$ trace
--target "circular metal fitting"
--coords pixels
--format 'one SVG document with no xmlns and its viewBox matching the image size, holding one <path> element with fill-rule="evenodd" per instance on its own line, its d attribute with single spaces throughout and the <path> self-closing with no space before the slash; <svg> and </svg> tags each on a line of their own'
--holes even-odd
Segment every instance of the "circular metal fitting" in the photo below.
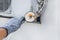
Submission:
<svg viewBox="0 0 60 40">
<path fill-rule="evenodd" d="M 29 12 L 25 14 L 25 20 L 28 22 L 34 22 L 36 19 L 37 18 L 34 12 Z"/>
</svg>

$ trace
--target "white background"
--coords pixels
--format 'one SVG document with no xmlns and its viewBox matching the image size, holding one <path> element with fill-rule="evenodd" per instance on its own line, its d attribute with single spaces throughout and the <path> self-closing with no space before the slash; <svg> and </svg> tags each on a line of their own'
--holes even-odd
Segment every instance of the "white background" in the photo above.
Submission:
<svg viewBox="0 0 60 40">
<path fill-rule="evenodd" d="M 27 23 L 26 22 L 15 32 L 9 35 L 6 40 L 59 40 L 59 37 L 60 37 L 60 27 L 59 27 L 60 25 L 59 24 L 57 25 L 57 17 L 58 17 L 58 20 L 59 20 L 59 16 L 58 15 L 59 15 L 59 12 L 60 12 L 59 10 L 60 10 L 59 6 L 60 7 L 59 3 L 60 3 L 59 0 L 58 0 L 58 2 L 57 2 L 57 0 L 48 0 L 47 8 L 44 14 L 43 15 L 41 20 L 42 20 L 42 24 L 37 24 L 37 23 Z M 26 5 L 24 7 L 26 6 L 26 8 L 28 8 L 28 6 L 30 4 Z M 18 14 L 17 13 L 19 12 L 19 11 L 14 12 L 17 14 L 18 17 Z M 21 3 L 23 0 L 21 0 Z M 23 4 L 24 4 L 24 1 Z M 56 9 L 59 9 L 59 10 Z M 26 1 L 26 0 L 25 0 Z M 28 1 L 28 0 L 27 0 Z M 58 4 L 57 4 L 58 3 Z M 18 5 L 17 5 L 18 6 Z M 21 9 L 20 9 L 21 10 Z M 15 11 L 15 10 L 14 10 Z M 58 14 L 58 15 L 57 15 Z M 59 22 L 59 21 L 58 21 Z M 59 25 L 59 26 L 58 25 Z"/>
</svg>

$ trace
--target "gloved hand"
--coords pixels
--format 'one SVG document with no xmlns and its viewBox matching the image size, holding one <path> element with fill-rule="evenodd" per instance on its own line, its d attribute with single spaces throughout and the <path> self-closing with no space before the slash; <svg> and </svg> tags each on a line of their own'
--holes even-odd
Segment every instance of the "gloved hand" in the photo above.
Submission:
<svg viewBox="0 0 60 40">
<path fill-rule="evenodd" d="M 21 19 L 13 18 L 11 18 L 6 24 L 0 27 L 0 40 L 1 40 L 11 33 L 15 31 L 19 28 L 20 28 L 22 24 L 24 21 L 24 17 L 19 18 Z"/>
</svg>

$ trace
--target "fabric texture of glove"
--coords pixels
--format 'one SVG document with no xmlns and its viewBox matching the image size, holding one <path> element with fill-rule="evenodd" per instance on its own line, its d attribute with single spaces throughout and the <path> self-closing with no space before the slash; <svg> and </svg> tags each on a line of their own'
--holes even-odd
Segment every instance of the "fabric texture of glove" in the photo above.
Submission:
<svg viewBox="0 0 60 40">
<path fill-rule="evenodd" d="M 21 27 L 22 23 L 24 23 L 24 19 L 23 21 L 24 17 L 19 18 L 21 19 L 13 18 L 11 18 L 6 24 L 0 27 L 0 28 L 4 28 L 7 29 L 8 33 L 9 34 L 15 31 L 19 28 Z"/>
</svg>

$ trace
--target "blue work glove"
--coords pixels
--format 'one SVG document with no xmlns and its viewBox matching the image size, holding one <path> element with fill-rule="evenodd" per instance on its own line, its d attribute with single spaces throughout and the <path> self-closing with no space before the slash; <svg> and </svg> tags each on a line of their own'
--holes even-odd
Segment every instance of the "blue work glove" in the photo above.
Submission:
<svg viewBox="0 0 60 40">
<path fill-rule="evenodd" d="M 8 35 L 13 32 L 17 30 L 17 29 L 21 27 L 22 23 L 24 23 L 24 17 L 19 18 L 21 19 L 13 18 L 11 18 L 6 24 L 1 27 L 0 28 L 4 28 L 7 29 Z"/>
</svg>

